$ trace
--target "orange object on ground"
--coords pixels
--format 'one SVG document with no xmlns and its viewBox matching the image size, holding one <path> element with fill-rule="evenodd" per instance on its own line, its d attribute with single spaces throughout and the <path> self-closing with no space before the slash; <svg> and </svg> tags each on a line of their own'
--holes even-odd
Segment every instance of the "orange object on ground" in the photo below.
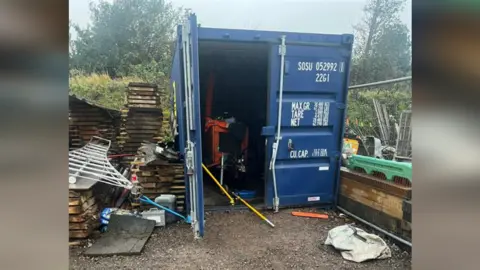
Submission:
<svg viewBox="0 0 480 270">
<path fill-rule="evenodd" d="M 295 211 L 291 213 L 293 214 L 291 215 L 301 217 L 307 217 L 323 219 L 328 219 L 329 217 L 328 215 L 324 214 L 313 213 L 305 212 L 295 212 Z"/>
</svg>

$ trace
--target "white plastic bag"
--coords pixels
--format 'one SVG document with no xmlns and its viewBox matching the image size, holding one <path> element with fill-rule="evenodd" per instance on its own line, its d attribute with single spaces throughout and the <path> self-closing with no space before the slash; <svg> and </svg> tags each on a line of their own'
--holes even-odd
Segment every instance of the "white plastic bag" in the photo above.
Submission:
<svg viewBox="0 0 480 270">
<path fill-rule="evenodd" d="M 326 245 L 332 245 L 335 249 L 340 250 L 343 258 L 350 261 L 359 262 L 375 259 L 385 259 L 391 257 L 391 251 L 383 239 L 376 235 L 367 233 L 361 229 L 348 225 L 343 225 L 334 228 L 329 231 L 325 244 Z"/>
</svg>

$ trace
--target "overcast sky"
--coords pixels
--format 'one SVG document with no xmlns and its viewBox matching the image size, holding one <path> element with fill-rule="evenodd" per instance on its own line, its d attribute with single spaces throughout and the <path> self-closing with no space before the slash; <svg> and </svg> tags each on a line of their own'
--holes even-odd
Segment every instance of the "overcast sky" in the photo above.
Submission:
<svg viewBox="0 0 480 270">
<path fill-rule="evenodd" d="M 197 14 L 198 21 L 202 26 L 209 27 L 266 30 L 313 33 L 339 34 L 346 33 L 353 33 L 353 25 L 359 22 L 362 17 L 362 9 L 368 0 L 172 0 L 175 5 L 190 9 Z M 89 0 L 69 0 L 70 19 L 84 28 L 90 21 Z M 406 8 L 401 14 L 401 19 L 411 31 L 411 0 L 407 0 Z"/>
</svg>

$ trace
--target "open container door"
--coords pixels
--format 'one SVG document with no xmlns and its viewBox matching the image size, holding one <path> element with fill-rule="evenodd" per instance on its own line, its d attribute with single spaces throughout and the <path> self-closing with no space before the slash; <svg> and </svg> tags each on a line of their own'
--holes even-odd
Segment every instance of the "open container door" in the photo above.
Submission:
<svg viewBox="0 0 480 270">
<path fill-rule="evenodd" d="M 280 37 L 281 45 L 272 45 L 270 60 L 270 72 L 269 107 L 267 125 L 262 132 L 267 138 L 267 157 L 269 164 L 267 174 L 265 204 L 277 211 L 279 207 L 313 204 L 335 205 L 338 185 L 341 151 L 342 147 L 350 61 L 353 39 L 353 35 L 317 35 L 305 38 L 309 41 L 301 41 L 302 37 L 294 35 Z"/>
<path fill-rule="evenodd" d="M 184 23 L 177 29 L 180 33 L 179 37 L 180 53 L 181 57 L 182 85 L 181 94 L 177 95 L 177 107 L 184 108 L 179 116 L 179 126 L 180 134 L 184 133 L 186 136 L 181 135 L 180 140 L 186 142 L 179 145 L 184 148 L 187 195 L 187 211 L 189 211 L 195 238 L 201 238 L 204 234 L 204 213 L 203 190 L 203 180 L 201 146 L 201 134 L 202 130 L 201 125 L 199 79 L 198 40 L 198 28 L 195 14 L 187 15 Z"/>
</svg>

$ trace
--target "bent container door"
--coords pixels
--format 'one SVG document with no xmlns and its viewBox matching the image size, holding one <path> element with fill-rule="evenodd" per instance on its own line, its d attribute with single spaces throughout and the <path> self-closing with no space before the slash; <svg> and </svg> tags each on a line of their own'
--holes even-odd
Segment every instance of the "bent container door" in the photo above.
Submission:
<svg viewBox="0 0 480 270">
<path fill-rule="evenodd" d="M 272 146 L 275 140 L 275 135 L 271 132 L 277 128 L 279 100 L 280 78 L 283 75 L 283 89 L 280 138 L 275 165 L 268 172 L 266 187 L 266 204 L 270 207 L 274 206 L 274 196 L 273 173 L 276 173 L 276 181 L 279 203 L 279 207 L 315 204 L 335 204 L 338 191 L 337 183 L 339 178 L 340 160 L 343 133 L 351 53 L 352 35 L 339 35 L 337 43 L 325 44 L 314 44 L 296 43 L 288 38 L 288 34 L 286 38 L 284 73 L 280 74 L 281 59 L 278 46 L 272 46 L 270 58 L 270 79 L 268 123 L 267 151 L 269 162 L 272 157 Z"/>
<path fill-rule="evenodd" d="M 198 45 L 198 32 L 196 16 L 191 14 L 186 24 L 181 26 L 176 30 L 180 31 L 179 40 L 181 60 L 182 86 L 180 92 L 177 96 L 177 109 L 182 107 L 182 113 L 178 113 L 179 119 L 179 139 L 183 141 L 179 145 L 184 147 L 185 169 L 187 193 L 187 210 L 192 222 L 192 226 L 195 238 L 201 238 L 204 234 L 204 217 L 203 186 L 201 136 L 200 105 Z"/>
</svg>

